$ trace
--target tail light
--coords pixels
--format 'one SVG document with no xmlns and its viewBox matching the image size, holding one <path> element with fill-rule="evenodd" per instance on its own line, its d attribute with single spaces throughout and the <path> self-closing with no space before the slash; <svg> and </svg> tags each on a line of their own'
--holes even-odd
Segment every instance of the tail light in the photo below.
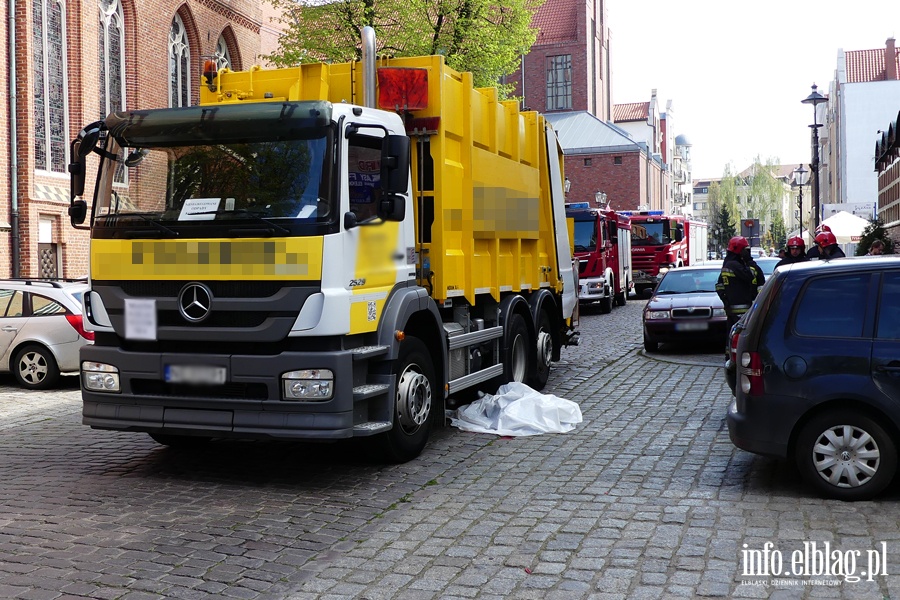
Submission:
<svg viewBox="0 0 900 600">
<path fill-rule="evenodd" d="M 90 341 L 94 341 L 94 332 L 85 330 L 83 324 L 83 319 L 82 315 L 66 314 L 66 318 L 69 323 L 76 331 L 80 336 Z"/>
<path fill-rule="evenodd" d="M 731 337 L 730 350 L 730 356 L 732 364 L 737 365 L 737 348 L 739 336 L 739 332 L 735 332 Z"/>
<path fill-rule="evenodd" d="M 759 396 L 764 393 L 763 372 L 763 366 L 761 357 L 758 352 L 745 352 L 741 354 L 740 369 L 740 380 L 741 390 L 746 394 L 753 396 Z"/>
</svg>

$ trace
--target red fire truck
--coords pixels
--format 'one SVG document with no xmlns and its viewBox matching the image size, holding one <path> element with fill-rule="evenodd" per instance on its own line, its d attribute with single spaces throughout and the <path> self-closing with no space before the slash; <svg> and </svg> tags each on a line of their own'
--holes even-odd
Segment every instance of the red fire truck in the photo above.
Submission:
<svg viewBox="0 0 900 600">
<path fill-rule="evenodd" d="M 632 245 L 631 252 L 635 290 L 639 297 L 644 295 L 656 285 L 661 270 L 704 263 L 707 246 L 707 223 L 690 220 L 683 215 L 669 215 L 661 211 L 624 212 L 630 217 L 632 228 Z"/>
<path fill-rule="evenodd" d="M 579 299 L 582 304 L 598 303 L 601 313 L 609 313 L 614 305 L 624 306 L 632 288 L 631 251 L 631 227 L 629 217 L 612 210 L 591 208 L 588 202 L 566 204 L 566 217 L 574 225 L 570 236 L 574 242 L 574 256 L 579 262 Z"/>
</svg>

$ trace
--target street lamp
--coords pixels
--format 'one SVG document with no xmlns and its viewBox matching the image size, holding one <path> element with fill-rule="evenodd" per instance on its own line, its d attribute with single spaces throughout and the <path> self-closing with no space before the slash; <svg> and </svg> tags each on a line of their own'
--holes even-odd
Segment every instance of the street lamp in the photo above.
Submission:
<svg viewBox="0 0 900 600">
<path fill-rule="evenodd" d="M 812 184 L 813 192 L 813 223 L 814 227 L 818 227 L 819 223 L 820 203 L 819 180 L 819 153 L 818 128 L 822 126 L 817 120 L 817 106 L 822 103 L 827 102 L 827 99 L 817 91 L 817 86 L 813 83 L 811 94 L 800 102 L 806 104 L 812 104 L 814 111 L 814 123 L 809 126 L 812 130 L 812 164 L 811 162 L 813 180 Z"/>
<path fill-rule="evenodd" d="M 804 169 L 802 165 L 800 165 L 795 169 L 793 171 L 793 181 L 799 190 L 799 196 L 798 203 L 799 213 L 798 224 L 800 237 L 802 238 L 803 228 L 803 196 L 802 192 L 803 186 L 807 184 L 809 174 L 808 170 Z"/>
<path fill-rule="evenodd" d="M 606 206 L 607 194 L 601 191 L 597 191 L 594 196 L 595 196 L 595 201 L 598 207 L 603 208 L 607 207 Z"/>
</svg>

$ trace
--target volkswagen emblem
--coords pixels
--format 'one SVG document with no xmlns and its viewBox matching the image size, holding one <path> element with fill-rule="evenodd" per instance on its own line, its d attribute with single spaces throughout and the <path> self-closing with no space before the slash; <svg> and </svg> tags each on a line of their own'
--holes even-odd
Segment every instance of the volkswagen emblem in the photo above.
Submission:
<svg viewBox="0 0 900 600">
<path fill-rule="evenodd" d="M 193 323 L 199 323 L 206 319 L 210 313 L 213 294 L 209 287 L 201 283 L 192 282 L 185 285 L 178 294 L 178 310 L 182 317 L 187 321 Z"/>
</svg>

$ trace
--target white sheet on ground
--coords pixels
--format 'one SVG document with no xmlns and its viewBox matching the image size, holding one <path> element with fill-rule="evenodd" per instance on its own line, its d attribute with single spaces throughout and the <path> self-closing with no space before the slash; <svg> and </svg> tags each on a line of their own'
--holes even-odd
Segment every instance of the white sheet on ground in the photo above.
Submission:
<svg viewBox="0 0 900 600">
<path fill-rule="evenodd" d="M 545 433 L 563 433 L 573 430 L 578 423 L 582 422 L 582 415 L 579 407 L 576 403 L 553 395 L 543 394 L 524 384 L 513 382 L 500 386 L 496 395 L 485 395 L 472 403 L 453 411 L 448 411 L 452 425 L 465 431 L 496 434 L 503 436 L 527 436 Z"/>
</svg>

